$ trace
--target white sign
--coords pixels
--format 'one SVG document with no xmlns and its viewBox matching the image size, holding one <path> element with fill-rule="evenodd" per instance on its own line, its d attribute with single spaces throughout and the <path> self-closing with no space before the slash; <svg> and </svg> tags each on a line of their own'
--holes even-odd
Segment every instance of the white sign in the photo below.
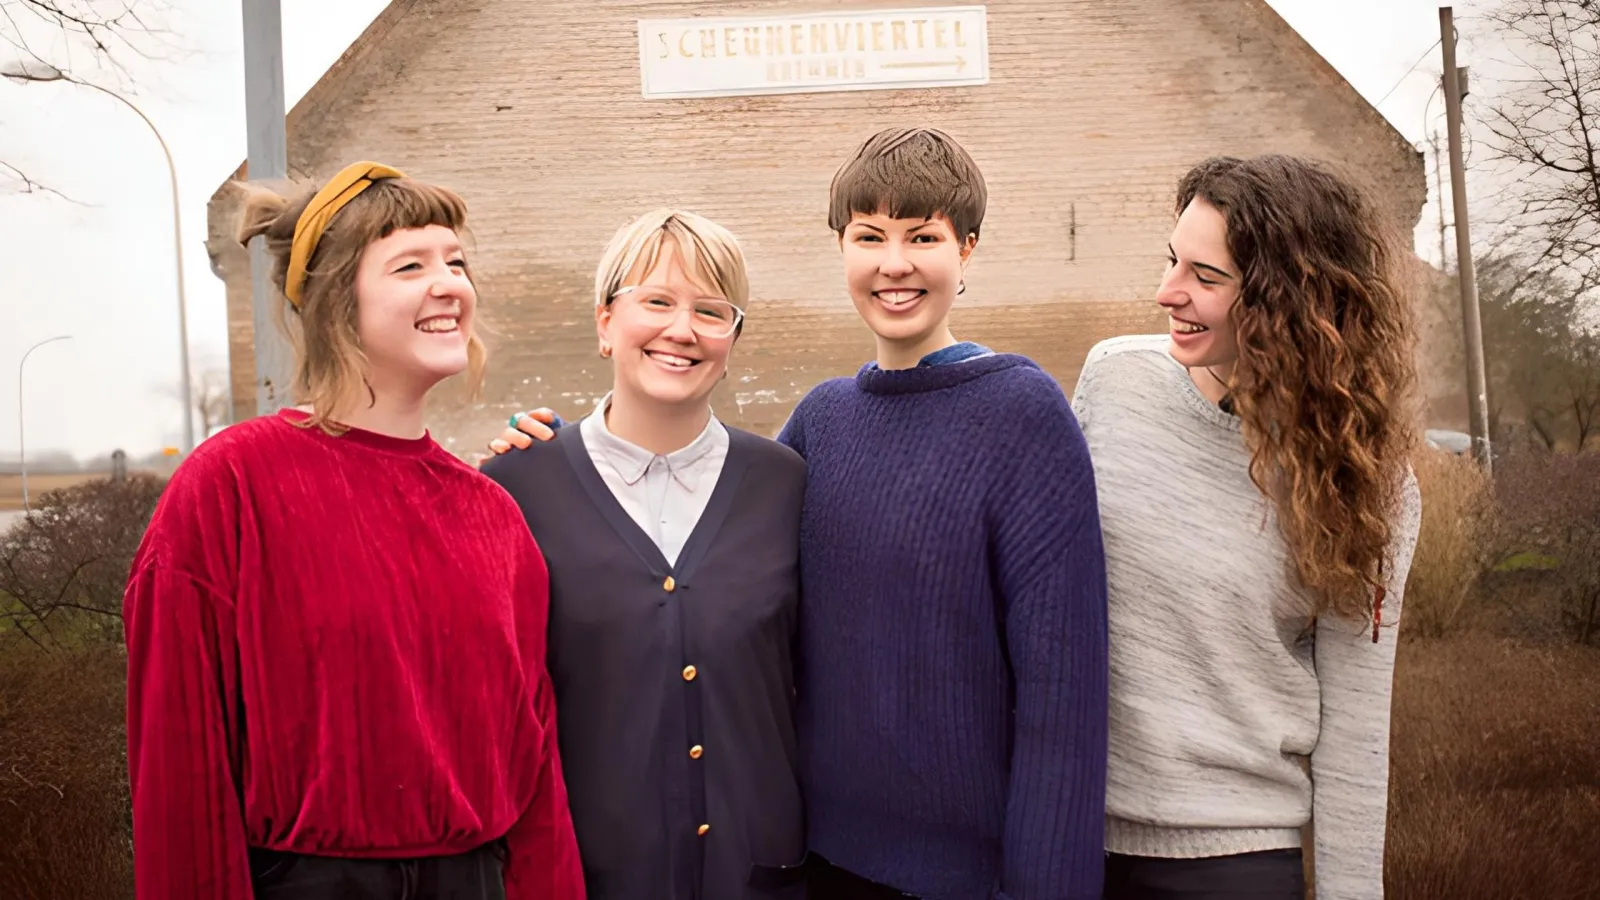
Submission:
<svg viewBox="0 0 1600 900">
<path fill-rule="evenodd" d="M 642 92 L 646 99 L 691 98 L 786 93 L 985 85 L 989 79 L 986 13 L 983 5 L 757 17 L 639 20 Z"/>
</svg>

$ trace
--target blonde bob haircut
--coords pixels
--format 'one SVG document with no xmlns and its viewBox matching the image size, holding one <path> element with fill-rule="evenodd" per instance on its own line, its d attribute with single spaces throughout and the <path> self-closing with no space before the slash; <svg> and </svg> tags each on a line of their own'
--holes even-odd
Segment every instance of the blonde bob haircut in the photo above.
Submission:
<svg viewBox="0 0 1600 900">
<path fill-rule="evenodd" d="M 597 307 L 606 305 L 629 278 L 641 277 L 657 265 L 668 242 L 675 247 L 685 273 L 705 290 L 713 291 L 742 310 L 746 308 L 749 296 L 748 276 L 743 252 L 737 240 L 727 229 L 695 213 L 662 207 L 641 215 L 617 231 L 606 248 L 597 268 L 595 282 L 595 302 Z"/>
<path fill-rule="evenodd" d="M 262 234 L 272 262 L 272 280 L 279 293 L 278 322 L 295 347 L 295 372 L 291 393 L 295 403 L 309 406 L 313 412 L 307 423 L 334 435 L 344 432 L 333 417 L 372 399 L 365 375 L 368 362 L 358 339 L 356 281 L 359 262 L 367 246 L 397 231 L 439 225 L 462 234 L 466 224 L 466 205 L 452 190 L 408 178 L 379 179 L 333 215 L 310 257 L 298 307 L 283 295 L 297 222 L 316 193 L 314 189 L 292 200 L 275 190 L 259 184 L 246 184 L 238 238 L 244 244 Z M 469 394 L 475 399 L 481 388 L 487 352 L 477 335 L 469 338 L 467 380 Z"/>
</svg>

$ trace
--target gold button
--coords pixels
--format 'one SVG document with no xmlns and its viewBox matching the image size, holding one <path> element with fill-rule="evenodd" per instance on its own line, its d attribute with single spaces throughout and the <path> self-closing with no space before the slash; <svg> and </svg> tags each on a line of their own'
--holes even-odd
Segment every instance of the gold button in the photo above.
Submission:
<svg viewBox="0 0 1600 900">
<path fill-rule="evenodd" d="M 664 590 L 668 592 L 674 592 L 676 585 L 674 578 L 670 575 L 666 577 L 663 586 Z"/>
<path fill-rule="evenodd" d="M 695 745 L 690 749 L 689 754 L 692 759 L 699 759 L 703 754 L 703 747 L 700 745 Z"/>
<path fill-rule="evenodd" d="M 693 681 L 697 674 L 696 666 L 690 665 L 683 668 L 682 675 L 685 681 Z"/>
<path fill-rule="evenodd" d="M 697 830 L 697 834 L 704 836 L 710 829 L 709 824 L 701 824 Z"/>
</svg>

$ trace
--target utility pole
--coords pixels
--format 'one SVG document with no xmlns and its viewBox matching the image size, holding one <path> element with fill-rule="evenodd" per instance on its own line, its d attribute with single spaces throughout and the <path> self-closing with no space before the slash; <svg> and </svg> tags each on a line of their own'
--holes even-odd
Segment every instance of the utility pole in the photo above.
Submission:
<svg viewBox="0 0 1600 900">
<path fill-rule="evenodd" d="M 1444 173 L 1447 165 L 1439 145 L 1439 135 L 1436 128 L 1431 135 L 1429 141 L 1433 154 L 1435 166 L 1436 193 L 1438 212 L 1438 230 L 1440 271 L 1448 271 L 1447 239 L 1448 227 L 1446 219 L 1444 197 Z"/>
<path fill-rule="evenodd" d="M 253 181 L 281 180 L 287 176 L 287 152 L 285 128 L 286 107 L 282 64 L 283 54 L 280 0 L 242 0 L 247 124 L 247 178 Z M 277 326 L 275 307 L 280 301 L 270 280 L 271 265 L 262 236 L 250 241 L 256 400 L 257 415 L 269 414 L 292 402 L 289 390 L 292 377 L 292 350 Z"/>
<path fill-rule="evenodd" d="M 1462 72 L 1456 66 L 1457 39 L 1451 6 L 1439 8 L 1452 188 L 1456 233 L 1458 279 L 1460 286 L 1467 372 L 1467 395 L 1474 456 L 1486 473 L 1492 474 L 1492 455 L 1488 432 L 1488 407 L 1480 313 L 1475 278 L 1475 269 L 1470 240 L 1461 129 Z"/>
<path fill-rule="evenodd" d="M 1429 114 L 1434 97 L 1444 94 L 1444 81 L 1441 73 L 1438 84 L 1430 94 L 1424 108 L 1423 119 L 1424 130 L 1428 131 L 1428 143 L 1433 155 L 1436 185 L 1435 193 L 1439 225 L 1439 267 L 1441 271 L 1447 271 L 1448 257 L 1446 246 L 1447 227 L 1445 210 L 1443 181 L 1446 165 L 1444 153 L 1440 147 L 1440 135 L 1437 128 L 1433 128 Z"/>
</svg>

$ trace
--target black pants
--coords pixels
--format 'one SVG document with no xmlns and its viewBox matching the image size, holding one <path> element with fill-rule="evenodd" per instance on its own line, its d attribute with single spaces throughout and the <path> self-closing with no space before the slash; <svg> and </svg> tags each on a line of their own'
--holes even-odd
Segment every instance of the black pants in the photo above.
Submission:
<svg viewBox="0 0 1600 900">
<path fill-rule="evenodd" d="M 820 857 L 813 856 L 809 868 L 807 886 L 809 900 L 918 900 L 915 896 L 869 880 L 843 869 L 832 865 Z"/>
<path fill-rule="evenodd" d="M 456 900 L 505 900 L 503 873 L 504 846 L 499 840 L 464 855 L 403 860 L 354 860 L 251 849 L 251 871 L 256 900 Z"/>
<path fill-rule="evenodd" d="M 1168 859 L 1111 854 L 1107 855 L 1104 900 L 1305 900 L 1305 888 L 1302 853 L 1299 849 L 1284 849 L 1229 856 L 1195 859 Z"/>
</svg>

